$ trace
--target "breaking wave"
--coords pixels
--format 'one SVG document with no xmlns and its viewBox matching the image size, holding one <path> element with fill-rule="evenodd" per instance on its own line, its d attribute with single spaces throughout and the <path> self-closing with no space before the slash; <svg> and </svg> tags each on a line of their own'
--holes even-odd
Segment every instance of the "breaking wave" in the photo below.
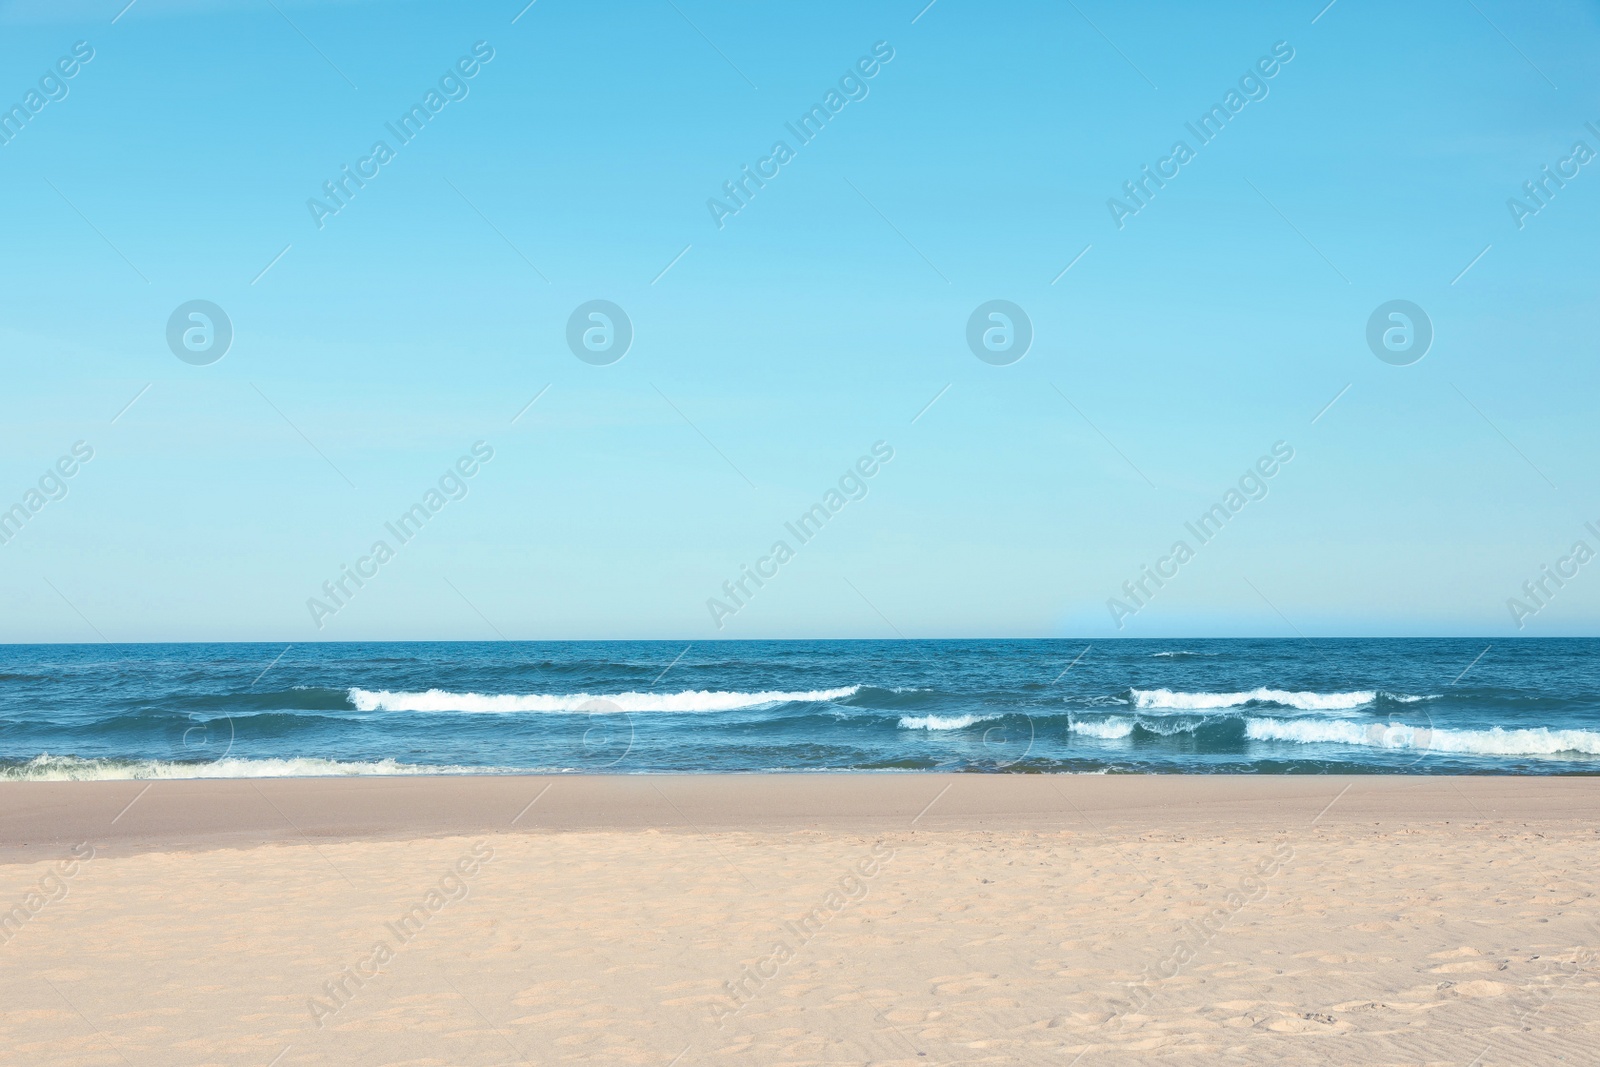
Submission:
<svg viewBox="0 0 1600 1067">
<path fill-rule="evenodd" d="M 1171 710 L 1188 711 L 1229 709 L 1252 703 L 1271 703 L 1307 711 L 1351 710 L 1375 702 L 1380 694 L 1372 690 L 1326 693 L 1310 691 L 1294 692 L 1280 689 L 1258 688 L 1250 691 L 1225 693 L 1177 692 L 1167 689 L 1131 690 L 1136 707 L 1148 710 Z M 1399 697 L 1403 702 L 1411 698 Z"/>
<path fill-rule="evenodd" d="M 999 717 L 967 714 L 956 716 L 940 716 L 936 715 L 918 716 L 904 716 L 900 718 L 898 724 L 901 728 L 931 730 L 935 731 L 964 729 L 977 723 L 992 720 Z"/>
<path fill-rule="evenodd" d="M 1098 739 L 1113 740 L 1128 737 L 1132 732 L 1136 724 L 1132 719 L 1113 718 L 1097 722 L 1073 721 L 1068 725 L 1071 732 Z"/>
<path fill-rule="evenodd" d="M 630 712 L 715 712 L 745 709 L 784 703 L 810 703 L 840 700 L 857 694 L 859 685 L 825 690 L 743 692 L 689 691 L 672 694 L 625 692 L 616 694 L 506 695 L 449 692 L 436 689 L 419 692 L 371 691 L 353 687 L 347 692 L 350 703 L 360 711 L 512 713 L 516 712 L 589 713 L 612 711 Z"/>
<path fill-rule="evenodd" d="M 1137 730 L 1149 736 L 1172 737 L 1183 734 L 1194 734 L 1207 724 L 1207 720 L 1202 718 L 1183 720 L 1172 718 L 1159 718 L 1154 720 L 1113 716 L 1099 721 L 1072 720 L 1068 726 L 1069 732 L 1098 739 L 1113 740 L 1129 737 Z"/>
<path fill-rule="evenodd" d="M 1246 737 L 1253 740 L 1283 741 L 1305 744 L 1336 744 L 1488 756 L 1600 756 L 1600 732 L 1570 729 L 1530 728 L 1448 729 L 1377 723 L 1363 724 L 1348 721 L 1284 720 L 1252 718 L 1246 720 Z"/>
</svg>

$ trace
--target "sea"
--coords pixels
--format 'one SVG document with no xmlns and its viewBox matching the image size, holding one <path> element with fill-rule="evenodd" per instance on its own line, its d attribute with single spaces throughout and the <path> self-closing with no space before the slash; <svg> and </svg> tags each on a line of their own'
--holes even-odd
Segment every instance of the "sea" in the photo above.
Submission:
<svg viewBox="0 0 1600 1067">
<path fill-rule="evenodd" d="M 25 645 L 0 646 L 0 779 L 44 780 L 422 774 L 784 772 L 1600 774 L 1600 639 L 1002 640 Z"/>
</svg>

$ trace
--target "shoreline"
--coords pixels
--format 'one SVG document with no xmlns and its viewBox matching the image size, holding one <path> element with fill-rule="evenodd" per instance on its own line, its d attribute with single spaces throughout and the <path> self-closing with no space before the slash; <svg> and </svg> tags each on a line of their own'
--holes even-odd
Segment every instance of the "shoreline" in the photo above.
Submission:
<svg viewBox="0 0 1600 1067">
<path fill-rule="evenodd" d="M 584 831 L 718 832 L 1016 830 L 1077 830 L 1088 824 L 1103 832 L 1267 830 L 1364 823 L 1384 828 L 1423 823 L 1600 822 L 1600 776 L 1218 775 L 1015 775 L 857 772 L 788 774 L 518 775 L 244 779 L 186 779 L 0 783 L 0 863 L 27 862 L 84 840 L 114 852 L 192 851 L 318 840 L 395 840 L 478 834 L 521 834 Z"/>
</svg>

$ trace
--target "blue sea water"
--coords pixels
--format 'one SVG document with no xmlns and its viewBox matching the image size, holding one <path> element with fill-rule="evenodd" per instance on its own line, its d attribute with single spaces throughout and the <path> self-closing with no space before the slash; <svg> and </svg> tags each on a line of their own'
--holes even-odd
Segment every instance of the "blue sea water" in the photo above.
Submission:
<svg viewBox="0 0 1600 1067">
<path fill-rule="evenodd" d="M 562 771 L 591 772 L 952 771 L 1122 773 L 1600 773 L 1600 640 L 1376 639 L 1372 640 L 1050 640 L 682 642 L 61 645 L 0 647 L 0 778 L 33 779 Z"/>
</svg>

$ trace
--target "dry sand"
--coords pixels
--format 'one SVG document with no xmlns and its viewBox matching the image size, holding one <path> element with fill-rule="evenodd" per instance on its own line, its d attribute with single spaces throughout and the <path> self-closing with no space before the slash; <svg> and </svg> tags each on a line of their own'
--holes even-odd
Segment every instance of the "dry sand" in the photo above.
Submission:
<svg viewBox="0 0 1600 1067">
<path fill-rule="evenodd" d="M 0 1062 L 24 1064 L 678 1064 L 1258 1064 L 1515 1064 L 1600 1062 L 1599 779 L 807 775 L 803 776 L 310 780 L 0 784 Z"/>
</svg>

